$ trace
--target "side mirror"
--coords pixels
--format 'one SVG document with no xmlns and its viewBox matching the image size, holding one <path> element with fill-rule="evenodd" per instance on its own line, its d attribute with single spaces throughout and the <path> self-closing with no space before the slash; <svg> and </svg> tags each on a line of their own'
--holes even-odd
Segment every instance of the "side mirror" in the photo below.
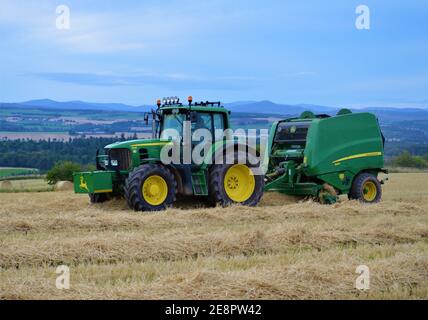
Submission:
<svg viewBox="0 0 428 320">
<path fill-rule="evenodd" d="M 144 121 L 146 125 L 148 125 L 149 115 L 150 114 L 146 113 L 144 115 Z"/>
</svg>

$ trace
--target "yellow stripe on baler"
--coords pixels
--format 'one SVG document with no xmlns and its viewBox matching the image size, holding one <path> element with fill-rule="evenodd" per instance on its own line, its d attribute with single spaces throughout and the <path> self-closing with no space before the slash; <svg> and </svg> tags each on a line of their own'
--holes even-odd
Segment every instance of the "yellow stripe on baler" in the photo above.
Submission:
<svg viewBox="0 0 428 320">
<path fill-rule="evenodd" d="M 363 153 L 349 156 L 341 158 L 332 162 L 332 163 L 337 165 L 341 163 L 339 162 L 350 160 L 359 158 L 368 157 L 380 156 L 383 154 L 380 152 L 370 152 L 368 153 Z"/>
</svg>

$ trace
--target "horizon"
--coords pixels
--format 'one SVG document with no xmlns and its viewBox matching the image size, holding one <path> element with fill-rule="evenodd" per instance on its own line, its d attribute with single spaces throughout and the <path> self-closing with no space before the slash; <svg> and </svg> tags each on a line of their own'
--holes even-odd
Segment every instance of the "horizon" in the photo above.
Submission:
<svg viewBox="0 0 428 320">
<path fill-rule="evenodd" d="M 225 106 L 233 104 L 238 104 L 247 105 L 261 103 L 265 102 L 274 104 L 280 106 L 302 106 L 300 107 L 309 106 L 322 107 L 336 109 L 346 108 L 359 110 L 360 109 L 391 109 L 402 110 L 415 109 L 419 110 L 428 111 L 428 104 L 426 107 L 420 106 L 398 106 L 394 105 L 390 106 L 378 106 L 374 105 L 370 106 L 339 106 L 325 105 L 313 103 L 297 103 L 293 104 L 284 102 L 279 102 L 266 99 L 260 100 L 247 100 L 231 101 L 227 102 L 219 101 Z M 151 104 L 141 104 L 139 105 L 129 104 L 122 102 L 89 101 L 81 100 L 79 99 L 63 101 L 46 98 L 42 98 L 40 99 L 32 99 L 24 101 L 0 101 L 0 105 L 3 104 L 20 104 L 42 102 L 67 103 L 101 104 L 110 105 L 123 105 L 126 107 L 131 107 L 135 108 L 144 107 L 149 107 L 155 105 L 155 101 Z M 206 99 L 194 99 L 194 101 L 206 101 Z M 183 102 L 185 100 L 179 99 Z"/>
</svg>

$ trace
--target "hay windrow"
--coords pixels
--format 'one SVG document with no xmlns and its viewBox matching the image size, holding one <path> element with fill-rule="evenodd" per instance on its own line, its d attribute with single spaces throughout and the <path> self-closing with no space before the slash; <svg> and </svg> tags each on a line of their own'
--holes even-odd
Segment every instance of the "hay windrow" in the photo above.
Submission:
<svg viewBox="0 0 428 320">
<path fill-rule="evenodd" d="M 54 189 L 56 191 L 66 191 L 73 190 L 74 188 L 73 183 L 69 181 L 59 181 L 55 184 Z"/>
<path fill-rule="evenodd" d="M 0 182 L 0 189 L 5 190 L 10 190 L 14 187 L 13 186 L 12 182 L 8 180 L 5 180 Z"/>
</svg>

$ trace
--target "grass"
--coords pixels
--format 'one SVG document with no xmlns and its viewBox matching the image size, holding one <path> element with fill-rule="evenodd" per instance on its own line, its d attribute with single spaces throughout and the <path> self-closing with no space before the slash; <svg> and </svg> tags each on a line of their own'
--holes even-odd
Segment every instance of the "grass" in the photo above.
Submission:
<svg viewBox="0 0 428 320">
<path fill-rule="evenodd" d="M 9 177 L 23 175 L 37 174 L 39 172 L 37 169 L 27 168 L 4 167 L 0 167 L 0 178 L 4 178 Z"/>
<path fill-rule="evenodd" d="M 127 209 L 126 204 L 119 200 L 92 206 L 87 197 L 69 192 L 0 194 L 0 298 L 7 299 L 225 299 L 378 299 L 428 299 L 428 173 L 390 174 L 390 179 L 384 187 L 383 202 L 375 205 L 366 205 L 344 199 L 332 207 L 268 192 L 258 207 L 206 208 L 203 204 L 192 199 L 162 213 L 135 213 Z M 55 288 L 56 266 L 68 264 L 71 273 L 71 290 L 59 290 Z M 366 264 L 370 269 L 370 290 L 363 292 L 355 289 L 356 266 Z"/>
<path fill-rule="evenodd" d="M 5 193 L 28 192 L 26 193 L 35 192 L 40 192 L 53 191 L 53 186 L 48 184 L 46 180 L 42 178 L 31 178 L 28 177 L 24 178 L 14 179 L 8 180 L 13 186 L 8 188 L 2 187 L 2 181 L 0 181 L 0 193 Z"/>
<path fill-rule="evenodd" d="M 387 168 L 390 173 L 417 173 L 428 172 L 428 168 L 424 169 L 420 168 L 416 168 L 402 167 L 389 166 Z"/>
<path fill-rule="evenodd" d="M 2 178 L 0 178 L 0 181 L 8 180 L 13 181 L 24 180 L 41 179 L 45 179 L 46 175 L 44 174 L 32 174 L 30 175 L 24 175 L 14 176 Z"/>
</svg>

